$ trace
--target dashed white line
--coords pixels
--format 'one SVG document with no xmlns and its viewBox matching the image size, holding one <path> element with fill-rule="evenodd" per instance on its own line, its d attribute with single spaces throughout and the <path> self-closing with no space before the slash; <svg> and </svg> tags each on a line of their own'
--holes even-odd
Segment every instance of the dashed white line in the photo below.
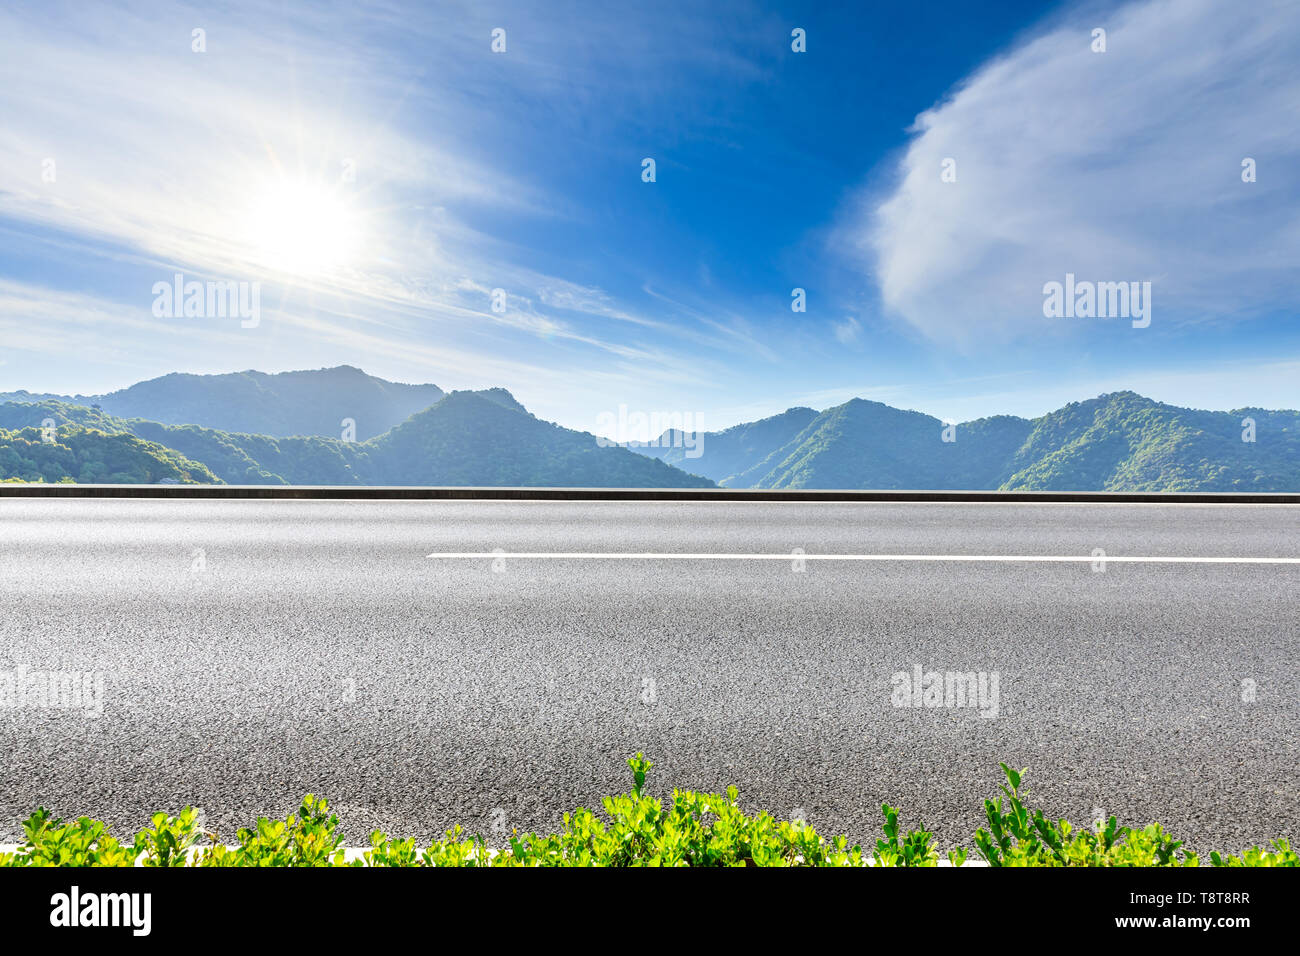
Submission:
<svg viewBox="0 0 1300 956">
<path fill-rule="evenodd" d="M 737 553 L 633 552 L 493 552 L 435 552 L 427 555 L 429 559 L 526 560 L 631 560 L 648 561 L 671 560 L 714 561 L 722 560 L 745 561 L 793 561 L 936 562 L 1062 563 L 1077 562 L 1105 564 L 1114 563 L 1231 564 L 1300 565 L 1300 557 L 1074 555 L 871 554 Z"/>
</svg>

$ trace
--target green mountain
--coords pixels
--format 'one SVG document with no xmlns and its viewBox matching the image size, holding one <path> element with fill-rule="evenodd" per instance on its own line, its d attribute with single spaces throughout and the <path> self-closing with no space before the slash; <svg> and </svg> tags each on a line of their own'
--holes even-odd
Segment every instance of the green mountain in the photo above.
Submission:
<svg viewBox="0 0 1300 956">
<path fill-rule="evenodd" d="M 335 368 L 269 374 L 256 371 L 211 375 L 173 373 L 100 396 L 73 396 L 35 395 L 25 392 L 0 393 L 0 401 L 36 402 L 46 398 L 84 406 L 96 406 L 111 415 L 121 418 L 141 418 L 165 424 L 196 424 L 224 431 L 273 436 L 315 435 L 333 438 L 342 437 L 344 418 L 354 421 L 357 441 L 377 436 L 442 398 L 443 392 L 437 386 L 398 384 L 372 376 L 346 364 Z"/>
<path fill-rule="evenodd" d="M 380 436 L 360 443 L 320 437 L 278 437 L 227 432 L 195 425 L 171 425 L 140 419 L 121 419 L 97 409 L 54 401 L 0 404 L 0 428 L 35 428 L 48 418 L 58 426 L 57 434 L 88 431 L 167 450 L 179 461 L 201 462 L 215 479 L 232 484 L 407 485 L 633 487 L 711 487 L 712 482 L 619 447 L 600 447 L 594 436 L 535 419 L 503 388 L 480 392 L 454 392 Z M 0 478 L 21 474 L 0 468 Z"/>
<path fill-rule="evenodd" d="M 1223 412 L 1187 409 L 1155 402 L 1132 392 L 1120 392 L 1073 404 L 1035 420 L 1033 430 L 1010 463 L 1013 470 L 1002 487 L 1032 490 L 1072 490 L 1081 489 L 1147 491 L 1295 492 L 1300 489 L 1300 412 L 1246 408 Z M 1254 420 L 1255 441 L 1243 441 L 1244 419 Z"/>
<path fill-rule="evenodd" d="M 44 441 L 46 433 L 39 427 L 10 430 L 0 428 L 0 480 L 55 483 L 67 482 L 92 483 L 218 483 L 217 479 L 207 467 L 186 457 L 174 450 L 125 433 L 108 433 L 75 425 L 65 425 L 51 435 L 52 441 Z"/>
<path fill-rule="evenodd" d="M 764 450 L 756 443 L 747 448 L 755 463 L 725 478 L 724 485 L 737 488 L 1082 490 L 1087 491 L 1300 491 L 1300 412 L 1250 408 L 1219 412 L 1188 409 L 1159 403 L 1127 391 L 1072 404 L 1034 420 L 997 416 L 959 424 L 949 434 L 956 440 L 943 442 L 945 424 L 932 416 L 856 399 L 818 414 L 795 435 Z M 734 431 L 704 434 L 702 463 L 710 460 L 711 443 Z M 1255 421 L 1255 442 L 1242 441 L 1246 418 Z M 641 453 L 660 455 L 664 449 L 638 448 Z"/>
<path fill-rule="evenodd" d="M 369 483 L 356 466 L 365 459 L 366 444 L 313 436 L 280 438 L 263 435 L 229 433 L 194 425 L 167 425 L 134 419 L 125 423 L 132 433 L 175 449 L 188 457 L 204 462 L 223 481 L 230 484 L 276 484 L 355 485 Z"/>
<path fill-rule="evenodd" d="M 1300 412 L 1246 408 L 1225 413 L 1179 408 L 1123 391 L 1068 405 L 1034 420 L 998 415 L 949 427 L 932 416 L 857 399 L 821 412 L 803 408 L 715 433 L 703 433 L 691 449 L 671 430 L 653 446 L 603 447 L 594 436 L 538 420 L 503 389 L 448 393 L 378 435 L 356 442 L 332 436 L 279 436 L 110 414 L 108 410 L 51 399 L 0 404 L 0 479 L 100 482 L 166 481 L 259 484 L 633 487 L 711 487 L 714 479 L 734 488 L 1078 490 L 1091 491 L 1299 491 L 1300 487 Z M 56 424 L 55 442 L 42 442 L 41 425 Z M 1242 441 L 1246 418 L 1254 422 L 1254 441 Z"/>
<path fill-rule="evenodd" d="M 712 482 L 620 447 L 600 447 L 594 436 L 539 420 L 524 411 L 501 389 L 491 393 L 455 392 L 386 434 L 370 442 L 369 461 L 376 483 L 427 485 L 517 485 L 589 487 L 712 487 Z"/>
<path fill-rule="evenodd" d="M 944 422 L 922 413 L 897 409 L 881 403 L 855 399 L 819 414 L 804 430 L 733 481 L 735 487 L 916 489 L 997 487 L 1009 460 L 1029 432 L 1030 422 L 1005 415 L 956 426 L 954 442 L 943 442 Z"/>
</svg>

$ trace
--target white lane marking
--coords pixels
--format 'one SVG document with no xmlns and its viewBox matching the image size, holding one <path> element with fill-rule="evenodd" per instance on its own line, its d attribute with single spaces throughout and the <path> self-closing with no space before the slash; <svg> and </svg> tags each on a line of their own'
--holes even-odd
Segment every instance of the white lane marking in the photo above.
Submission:
<svg viewBox="0 0 1300 956">
<path fill-rule="evenodd" d="M 1032 562 L 1163 563 L 1218 564 L 1272 564 L 1285 565 L 1300 564 L 1300 557 L 1168 556 L 1008 555 L 871 554 L 813 554 L 791 553 L 764 554 L 724 553 L 572 552 L 495 552 L 435 552 L 426 556 L 431 559 L 595 560 L 762 560 L 942 562 Z"/>
</svg>

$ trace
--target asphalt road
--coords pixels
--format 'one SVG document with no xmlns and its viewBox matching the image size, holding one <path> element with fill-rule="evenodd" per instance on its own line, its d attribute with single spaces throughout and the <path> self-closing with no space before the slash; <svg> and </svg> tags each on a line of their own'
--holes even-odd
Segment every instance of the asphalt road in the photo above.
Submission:
<svg viewBox="0 0 1300 956">
<path fill-rule="evenodd" d="M 1134 824 L 1160 820 L 1195 849 L 1236 849 L 1280 835 L 1300 838 L 1300 563 L 1096 562 L 1093 557 L 1297 558 L 1300 505 L 876 504 L 45 500 L 0 498 L 0 675 L 49 671 L 91 675 L 85 706 L 62 708 L 0 694 L 0 840 L 14 840 L 34 806 L 104 818 L 127 837 L 155 810 L 195 804 L 224 838 L 258 814 L 285 815 L 308 790 L 331 798 L 354 845 L 374 827 L 426 839 L 458 822 L 492 839 L 506 828 L 554 829 L 564 811 L 629 786 L 624 758 L 638 749 L 654 760 L 649 789 L 741 787 L 741 804 L 874 842 L 883 801 L 902 806 L 904 824 L 926 823 L 943 847 L 968 840 L 1001 780 L 998 761 L 1029 769 L 1030 794 L 1053 815 L 1084 823 L 1103 813 Z M 897 706 L 899 675 L 922 671 L 984 674 L 986 695 L 973 706 Z M 606 553 L 784 555 L 1084 557 L 1088 560 L 850 560 L 740 559 L 429 557 L 430 553 Z"/>
</svg>

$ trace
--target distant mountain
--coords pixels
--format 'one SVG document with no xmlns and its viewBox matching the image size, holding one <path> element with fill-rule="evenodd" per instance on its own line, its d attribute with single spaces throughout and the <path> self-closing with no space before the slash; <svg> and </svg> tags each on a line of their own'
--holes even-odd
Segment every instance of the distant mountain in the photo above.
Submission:
<svg viewBox="0 0 1300 956">
<path fill-rule="evenodd" d="M 195 424 L 225 431 L 279 437 L 305 435 L 341 438 L 344 418 L 354 420 L 357 441 L 377 436 L 439 400 L 445 394 L 435 384 L 404 385 L 371 376 L 357 368 L 345 365 L 334 368 L 269 374 L 256 371 L 211 375 L 173 373 L 100 396 L 59 396 L 22 392 L 0 393 L 0 401 L 35 402 L 46 398 L 84 406 L 98 405 L 103 411 L 121 418 L 139 418 L 166 424 Z"/>
<path fill-rule="evenodd" d="M 433 389 L 438 398 L 365 440 L 347 441 L 337 435 L 274 435 L 114 414 L 107 402 L 100 408 L 20 392 L 28 401 L 0 403 L 0 479 L 100 482 L 167 481 L 260 484 L 635 487 L 711 487 L 716 481 L 733 488 L 1082 490 L 1087 491 L 1300 491 L 1300 412 L 1251 408 L 1220 412 L 1185 409 L 1122 391 L 1071 404 L 1034 420 L 1000 415 L 950 426 L 931 416 L 858 398 L 821 412 L 801 407 L 723 431 L 685 437 L 670 430 L 650 446 L 605 447 L 592 435 L 536 419 L 504 388 L 444 394 L 433 386 L 396 386 L 343 366 L 318 372 L 221 376 L 166 376 L 114 395 L 148 387 L 167 393 L 206 389 L 249 416 L 271 395 L 285 396 L 292 413 L 261 407 L 261 414 L 306 420 L 309 395 L 337 384 L 337 395 L 368 395 L 394 417 L 423 389 Z M 154 410 L 170 420 L 192 414 L 172 407 Z M 56 424 L 53 442 L 42 441 L 41 424 Z M 320 425 L 334 420 L 336 411 L 318 411 Z"/>
<path fill-rule="evenodd" d="M 780 443 L 778 428 L 767 434 L 775 440 L 767 450 L 756 441 L 745 449 L 755 464 L 723 479 L 728 488 L 1090 490 L 1101 491 L 1300 491 L 1300 412 L 1245 408 L 1228 412 L 1200 411 L 1162 404 L 1127 391 L 1073 404 L 1033 420 L 1001 415 L 959 424 L 949 432 L 954 441 L 943 442 L 945 424 L 932 416 L 857 399 L 817 414 L 795 435 Z M 720 445 L 721 470 L 684 460 L 681 465 L 714 475 L 731 463 L 724 437 L 782 418 L 778 416 L 718 433 L 705 433 L 699 462 L 709 462 L 712 442 Z M 1245 418 L 1255 421 L 1255 442 L 1242 441 Z M 648 447 L 633 450 L 661 457 L 665 449 Z M 676 437 L 666 432 L 660 446 Z"/>
<path fill-rule="evenodd" d="M 121 419 L 96 409 L 54 401 L 0 404 L 0 428 L 31 428 L 48 419 L 57 424 L 56 440 L 61 443 L 65 433 L 79 434 L 89 428 L 116 437 L 128 436 L 164 448 L 179 460 L 200 462 L 220 481 L 233 484 L 274 484 L 634 487 L 712 487 L 712 482 L 618 447 L 601 447 L 594 436 L 536 419 L 503 388 L 477 392 L 453 392 L 385 434 L 360 443 L 320 437 L 277 437 L 234 433 L 193 425 L 171 425 L 139 419 Z M 0 478 L 12 474 L 0 467 Z"/>
<path fill-rule="evenodd" d="M 656 443 L 644 445 L 629 442 L 628 447 L 694 474 L 700 475 L 722 484 L 729 484 L 734 477 L 755 467 L 775 449 L 784 446 L 803 430 L 819 414 L 813 408 L 795 407 L 780 414 L 754 422 L 741 424 L 720 432 L 684 433 L 674 430 L 666 431 Z"/>
</svg>

